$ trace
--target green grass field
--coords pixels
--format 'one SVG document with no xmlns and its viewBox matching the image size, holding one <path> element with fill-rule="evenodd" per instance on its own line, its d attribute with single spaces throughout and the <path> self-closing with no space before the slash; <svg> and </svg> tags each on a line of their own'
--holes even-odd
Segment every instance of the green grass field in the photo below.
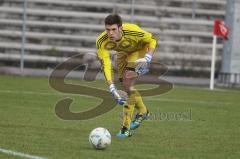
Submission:
<svg viewBox="0 0 240 159">
<path fill-rule="evenodd" d="M 56 102 L 67 96 L 74 98 L 74 102 L 71 108 L 74 111 L 80 111 L 93 106 L 100 101 L 96 98 L 79 96 L 59 93 L 48 86 L 48 78 L 40 78 L 9 76 L 0 76 L 0 148 L 52 159 L 160 159 L 235 159 L 240 157 L 240 95 L 240 90 L 220 89 L 211 92 L 207 88 L 194 87 L 176 86 L 168 93 L 158 96 L 143 98 L 152 114 L 149 120 L 145 122 L 140 128 L 134 131 L 134 135 L 130 138 L 124 139 L 119 139 L 114 136 L 120 130 L 122 107 L 117 107 L 103 115 L 93 119 L 85 121 L 66 121 L 59 118 L 55 115 L 54 109 Z M 104 127 L 108 129 L 112 135 L 112 142 L 109 148 L 105 150 L 95 150 L 90 147 L 88 140 L 88 136 L 91 130 L 97 127 Z M 0 159 L 6 159 L 21 158 L 0 152 Z M 102 81 L 96 81 L 92 85 L 104 88 L 105 86 Z M 84 82 L 75 81 L 73 82 L 85 84 Z M 180 117 L 176 115 L 180 114 L 184 115 Z"/>
</svg>

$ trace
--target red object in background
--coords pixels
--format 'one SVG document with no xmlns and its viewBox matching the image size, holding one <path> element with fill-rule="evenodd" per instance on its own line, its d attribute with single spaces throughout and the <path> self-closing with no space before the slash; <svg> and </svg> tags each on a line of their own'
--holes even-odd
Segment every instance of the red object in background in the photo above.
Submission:
<svg viewBox="0 0 240 159">
<path fill-rule="evenodd" d="M 217 19 L 214 21 L 214 30 L 213 32 L 215 36 L 216 34 L 216 36 L 224 38 L 226 40 L 228 39 L 229 29 L 224 22 L 224 21 Z"/>
</svg>

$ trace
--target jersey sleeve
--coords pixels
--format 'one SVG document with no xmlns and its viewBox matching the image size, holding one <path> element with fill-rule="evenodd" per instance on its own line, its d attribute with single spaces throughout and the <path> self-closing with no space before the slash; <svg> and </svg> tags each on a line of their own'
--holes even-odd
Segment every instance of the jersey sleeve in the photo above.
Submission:
<svg viewBox="0 0 240 159">
<path fill-rule="evenodd" d="M 138 38 L 139 40 L 149 44 L 149 48 L 153 48 L 155 49 L 157 45 L 157 41 L 153 35 L 149 32 L 146 31 L 142 29 L 138 26 L 137 25 L 133 25 L 132 29 L 133 28 L 137 33 L 138 31 L 138 36 L 139 34 Z"/>
<path fill-rule="evenodd" d="M 155 39 L 151 33 L 145 31 L 144 35 L 143 36 L 142 41 L 147 42 L 145 43 L 149 43 L 149 48 L 154 48 L 155 49 L 157 44 L 157 40 Z"/>
<path fill-rule="evenodd" d="M 107 81 L 113 80 L 112 79 L 113 74 L 112 71 L 112 66 L 110 58 L 110 54 L 108 50 L 104 48 L 104 38 L 105 40 L 104 36 L 100 36 L 96 41 L 97 51 L 97 55 L 101 63 L 103 72 L 104 72 L 105 77 Z"/>
</svg>

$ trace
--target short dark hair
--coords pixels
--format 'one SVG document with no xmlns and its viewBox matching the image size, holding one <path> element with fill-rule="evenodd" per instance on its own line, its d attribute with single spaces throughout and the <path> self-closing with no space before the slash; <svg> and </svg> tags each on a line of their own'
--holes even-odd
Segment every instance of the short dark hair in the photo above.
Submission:
<svg viewBox="0 0 240 159">
<path fill-rule="evenodd" d="M 118 26 L 122 26 L 122 18 L 117 14 L 112 14 L 108 15 L 105 19 L 105 25 L 112 25 L 117 24 Z"/>
</svg>

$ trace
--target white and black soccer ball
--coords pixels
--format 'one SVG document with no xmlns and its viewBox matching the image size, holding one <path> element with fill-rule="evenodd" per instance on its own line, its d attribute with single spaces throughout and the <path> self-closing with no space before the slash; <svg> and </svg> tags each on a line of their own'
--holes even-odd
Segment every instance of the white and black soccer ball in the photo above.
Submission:
<svg viewBox="0 0 240 159">
<path fill-rule="evenodd" d="M 92 147 L 96 149 L 104 149 L 106 148 L 110 145 L 111 141 L 111 135 L 107 129 L 100 127 L 93 129 L 90 133 L 89 138 L 89 142 Z"/>
</svg>

